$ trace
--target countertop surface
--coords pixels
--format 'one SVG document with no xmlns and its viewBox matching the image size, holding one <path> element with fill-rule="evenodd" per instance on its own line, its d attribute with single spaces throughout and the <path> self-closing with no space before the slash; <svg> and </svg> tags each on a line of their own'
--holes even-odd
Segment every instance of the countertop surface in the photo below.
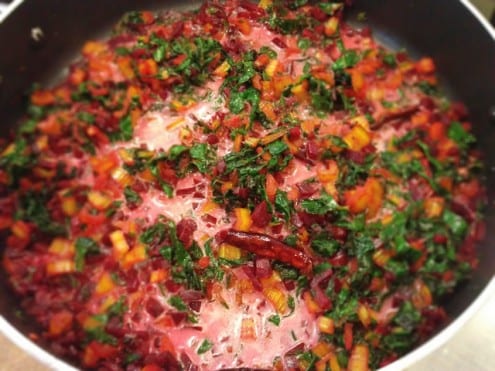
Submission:
<svg viewBox="0 0 495 371">
<path fill-rule="evenodd" d="M 436 370 L 463 371 L 467 370 L 490 371 L 495 369 L 495 295 L 492 295 L 467 323 L 442 347 L 413 366 L 408 371 Z M 0 333 L 0 371 L 15 371 L 19 370 L 40 371 L 48 371 L 48 368 L 16 346 L 8 339 Z M 491 17 L 495 7 L 495 0 L 471 0 L 487 17 Z M 13 1 L 2 1 L 8 3 Z"/>
</svg>

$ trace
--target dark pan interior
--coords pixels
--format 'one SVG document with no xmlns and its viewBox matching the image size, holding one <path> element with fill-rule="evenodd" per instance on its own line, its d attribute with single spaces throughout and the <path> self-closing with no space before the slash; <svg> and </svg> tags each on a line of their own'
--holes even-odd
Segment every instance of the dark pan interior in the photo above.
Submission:
<svg viewBox="0 0 495 371">
<path fill-rule="evenodd" d="M 445 302 L 450 316 L 454 318 L 467 308 L 486 285 L 495 272 L 495 234 L 488 233 L 495 228 L 495 209 L 493 205 L 495 186 L 495 151 L 490 147 L 495 141 L 495 41 L 463 4 L 455 0 L 355 0 L 355 5 L 347 17 L 353 22 L 359 12 L 366 12 L 366 24 L 371 26 L 376 36 L 385 44 L 394 48 L 405 48 L 415 56 L 426 55 L 434 57 L 446 90 L 453 98 L 463 101 L 468 106 L 486 165 L 485 172 L 489 203 L 487 210 L 487 237 L 479 246 L 480 264 L 471 281 L 459 287 L 457 292 Z M 179 8 L 193 7 L 199 1 L 153 0 L 90 0 L 78 1 L 56 0 L 26 0 L 0 27 L 0 135 L 7 136 L 22 115 L 25 101 L 25 92 L 35 83 L 50 84 L 61 77 L 61 72 L 76 56 L 85 40 L 103 36 L 125 11 L 138 9 Z M 18 317 L 16 299 L 5 283 L 5 276 L 0 276 L 0 313 L 24 332 L 33 331 L 32 324 Z M 43 39 L 37 43 L 31 37 L 31 30 L 38 26 L 43 32 Z"/>
</svg>

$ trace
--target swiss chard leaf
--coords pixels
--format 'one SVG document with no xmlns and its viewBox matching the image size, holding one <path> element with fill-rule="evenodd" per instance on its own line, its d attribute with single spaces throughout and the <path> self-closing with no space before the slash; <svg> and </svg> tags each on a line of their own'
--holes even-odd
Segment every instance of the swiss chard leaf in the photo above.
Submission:
<svg viewBox="0 0 495 371">
<path fill-rule="evenodd" d="M 260 95 L 259 91 L 254 88 L 249 88 L 241 92 L 237 91 L 231 92 L 229 104 L 229 108 L 233 114 L 238 114 L 245 110 L 245 106 L 248 102 L 251 106 L 251 112 L 257 111 L 259 106 L 260 100 Z"/>
<path fill-rule="evenodd" d="M 337 71 L 338 70 L 342 70 L 353 67 L 359 62 L 361 58 L 357 51 L 353 50 L 345 50 L 340 57 L 336 60 L 332 66 L 333 70 Z"/>
<path fill-rule="evenodd" d="M 340 243 L 334 239 L 327 233 L 322 233 L 316 235 L 311 242 L 311 246 L 316 252 L 325 257 L 330 257 L 334 255 L 338 251 L 340 247 Z"/>
<path fill-rule="evenodd" d="M 289 220 L 292 212 L 292 207 L 291 203 L 288 198 L 286 192 L 279 190 L 277 190 L 275 197 L 275 202 L 274 200 L 276 210 L 284 215 L 284 219 L 287 221 Z"/>
<path fill-rule="evenodd" d="M 140 195 L 131 188 L 131 187 L 128 186 L 124 188 L 124 195 L 127 202 L 128 203 L 133 205 L 137 205 L 141 203 L 143 201 Z"/>
<path fill-rule="evenodd" d="M 204 174 L 208 173 L 211 167 L 215 161 L 215 156 L 214 152 L 209 145 L 203 143 L 199 143 L 194 145 L 190 149 L 190 154 L 192 162 L 201 173 Z"/>
<path fill-rule="evenodd" d="M 456 142 L 460 148 L 464 150 L 468 149 L 471 145 L 475 143 L 476 141 L 475 137 L 470 133 L 466 131 L 460 122 L 455 121 L 449 126 L 447 134 L 449 138 Z"/>
<path fill-rule="evenodd" d="M 77 271 L 83 271 L 85 262 L 85 257 L 89 254 L 96 254 L 100 252 L 99 246 L 93 239 L 85 237 L 78 237 L 75 243 L 75 266 Z"/>
<path fill-rule="evenodd" d="M 326 193 L 322 193 L 321 197 L 316 199 L 307 199 L 302 201 L 300 205 L 302 209 L 310 214 L 320 215 L 324 215 L 330 212 L 342 212 L 346 211 L 346 208 L 341 206 L 336 202 L 332 196 Z"/>
<path fill-rule="evenodd" d="M 212 348 L 214 344 L 209 340 L 205 338 L 197 350 L 197 354 L 201 355 L 202 354 L 206 353 L 208 351 Z"/>
<path fill-rule="evenodd" d="M 177 296 L 171 296 L 168 301 L 168 303 L 176 309 L 180 311 L 187 311 L 188 309 L 188 307 L 181 297 Z"/>
</svg>

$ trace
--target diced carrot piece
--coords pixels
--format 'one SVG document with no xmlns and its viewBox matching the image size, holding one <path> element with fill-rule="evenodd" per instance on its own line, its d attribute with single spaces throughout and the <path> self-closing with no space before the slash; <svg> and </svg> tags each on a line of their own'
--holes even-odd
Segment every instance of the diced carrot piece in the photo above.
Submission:
<svg viewBox="0 0 495 371">
<path fill-rule="evenodd" d="M 315 71 L 311 73 L 317 79 L 325 82 L 330 86 L 334 86 L 335 82 L 334 79 L 334 75 L 332 72 L 324 71 Z"/>
<path fill-rule="evenodd" d="M 330 370 L 333 371 L 341 371 L 341 368 L 336 355 L 334 354 L 336 353 L 332 353 L 329 358 L 330 358 Z"/>
<path fill-rule="evenodd" d="M 426 57 L 421 59 L 416 63 L 415 67 L 418 72 L 424 74 L 429 74 L 434 73 L 436 68 L 434 62 L 431 58 Z"/>
<path fill-rule="evenodd" d="M 31 101 L 34 105 L 41 106 L 46 106 L 55 103 L 55 96 L 53 92 L 49 90 L 39 90 L 34 92 L 31 96 Z"/>
<path fill-rule="evenodd" d="M 31 228 L 27 223 L 21 220 L 17 220 L 12 224 L 11 229 L 12 234 L 19 238 L 23 240 L 30 240 L 30 236 Z"/>
<path fill-rule="evenodd" d="M 242 254 L 241 250 L 235 246 L 224 243 L 222 243 L 219 248 L 218 252 L 218 256 L 221 258 L 234 261 L 238 260 L 241 258 Z"/>
<path fill-rule="evenodd" d="M 235 24 L 241 33 L 247 36 L 250 35 L 252 30 L 251 25 L 248 19 L 242 18 L 238 18 L 237 20 L 236 18 Z"/>
<path fill-rule="evenodd" d="M 267 299 L 273 306 L 278 313 L 285 314 L 288 310 L 288 306 L 287 297 L 286 293 L 279 288 L 275 287 L 268 287 L 263 289 L 263 293 Z"/>
<path fill-rule="evenodd" d="M 239 231 L 249 231 L 250 228 L 252 224 L 251 212 L 249 209 L 245 208 L 235 208 L 234 210 L 234 214 L 236 218 L 235 224 L 234 225 L 234 229 L 238 230 Z"/>
<path fill-rule="evenodd" d="M 333 334 L 334 332 L 334 323 L 333 319 L 323 315 L 318 317 L 317 321 L 318 327 L 321 333 L 322 332 L 328 334 Z"/>
<path fill-rule="evenodd" d="M 242 148 L 243 136 L 242 134 L 237 134 L 234 140 L 233 149 L 234 152 L 240 152 L 241 148 Z"/>
<path fill-rule="evenodd" d="M 90 191 L 87 196 L 88 198 L 89 203 L 95 208 L 100 211 L 105 210 L 112 204 L 112 198 L 102 192 L 98 191 Z"/>
<path fill-rule="evenodd" d="M 87 41 L 84 45 L 81 53 L 87 57 L 90 56 L 95 56 L 100 54 L 107 50 L 107 44 L 103 43 L 104 42 L 91 41 Z"/>
<path fill-rule="evenodd" d="M 425 215 L 429 218 L 436 218 L 442 215 L 444 209 L 445 199 L 441 197 L 430 197 L 424 200 L 424 207 Z"/>
<path fill-rule="evenodd" d="M 111 175 L 112 179 L 116 181 L 118 183 L 123 187 L 129 186 L 133 182 L 133 178 L 132 177 L 125 169 L 121 167 L 117 167 L 112 171 Z"/>
<path fill-rule="evenodd" d="M 361 126 L 364 129 L 369 132 L 370 131 L 370 127 L 369 122 L 366 116 L 364 115 L 358 115 L 349 120 L 352 124 Z"/>
<path fill-rule="evenodd" d="M 265 101 L 261 101 L 259 106 L 261 111 L 263 112 L 268 119 L 274 122 L 276 121 L 277 117 L 277 116 L 274 110 L 274 106 L 273 103 Z"/>
<path fill-rule="evenodd" d="M 309 90 L 309 84 L 307 80 L 303 80 L 302 82 L 298 84 L 293 86 L 291 89 L 291 93 L 301 102 L 307 101 L 309 98 L 308 88 Z"/>
<path fill-rule="evenodd" d="M 416 309 L 421 310 L 428 307 L 432 304 L 432 295 L 430 290 L 428 286 L 420 279 L 416 279 L 413 285 L 414 291 L 411 299 L 413 304 Z"/>
<path fill-rule="evenodd" d="M 118 57 L 116 61 L 119 68 L 123 76 L 127 79 L 133 79 L 135 76 L 134 71 L 132 67 L 132 59 L 128 57 Z"/>
<path fill-rule="evenodd" d="M 155 76 L 158 72 L 158 68 L 157 64 L 153 59 L 149 58 L 150 59 L 140 60 L 137 67 L 140 76 L 149 77 Z"/>
<path fill-rule="evenodd" d="M 367 345 L 361 344 L 357 344 L 352 350 L 350 358 L 348 364 L 348 371 L 367 371 L 369 368 L 369 350 Z"/>
<path fill-rule="evenodd" d="M 445 138 L 446 136 L 446 126 L 444 123 L 440 122 L 435 122 L 428 126 L 428 135 L 431 140 L 435 141 L 439 141 Z"/>
<path fill-rule="evenodd" d="M 360 92 L 363 90 L 365 83 L 364 76 L 360 72 L 354 71 L 351 74 L 351 80 L 352 86 L 354 91 L 359 93 Z"/>
<path fill-rule="evenodd" d="M 344 141 L 352 151 L 359 151 L 371 143 L 371 138 L 369 132 L 360 125 L 355 125 L 343 138 Z"/>
<path fill-rule="evenodd" d="M 352 349 L 353 341 L 353 324 L 349 322 L 348 322 L 344 324 L 344 333 L 343 338 L 344 342 L 344 346 L 347 351 L 349 351 Z"/>
<path fill-rule="evenodd" d="M 357 312 L 359 320 L 360 320 L 363 325 L 363 326 L 367 327 L 369 326 L 371 322 L 371 318 L 370 313 L 368 309 L 365 305 L 361 304 L 359 304 L 358 308 L 358 312 Z"/>
<path fill-rule="evenodd" d="M 325 356 L 325 358 L 323 359 L 321 359 L 317 361 L 314 365 L 315 370 L 318 371 L 326 371 L 328 367 L 328 361 Z M 304 368 L 302 369 L 306 369 L 308 368 Z"/>
<path fill-rule="evenodd" d="M 164 269 L 156 269 L 158 270 L 153 270 L 150 275 L 150 283 L 157 283 L 165 281 L 169 276 L 169 274 L 168 270 Z"/>
<path fill-rule="evenodd" d="M 75 264 L 73 260 L 71 259 L 61 259 L 59 260 L 58 260 L 47 263 L 46 268 L 46 272 L 48 276 L 53 276 L 57 275 L 70 273 L 75 272 Z"/>
<path fill-rule="evenodd" d="M 147 24 L 152 24 L 155 20 L 155 15 L 150 11 L 141 11 L 140 17 L 143 23 L 144 24 L 149 25 Z"/>
<path fill-rule="evenodd" d="M 213 72 L 213 74 L 216 76 L 223 77 L 227 76 L 228 72 L 229 71 L 231 67 L 228 61 L 223 61 Z"/>
<path fill-rule="evenodd" d="M 61 207 L 64 214 L 68 216 L 72 216 L 76 214 L 78 210 L 78 207 L 77 202 L 75 197 L 71 196 L 67 196 L 62 198 Z"/>
<path fill-rule="evenodd" d="M 380 208 L 383 200 L 384 191 L 380 182 L 375 178 L 368 178 L 364 185 L 355 187 L 355 188 L 344 193 L 345 202 L 351 212 L 356 214 L 366 211 L 367 217 L 370 218 L 374 217 Z"/>
<path fill-rule="evenodd" d="M 89 161 L 94 171 L 99 174 L 109 174 L 112 170 L 118 166 L 119 160 L 116 152 L 112 152 L 105 155 L 96 157 L 91 157 Z"/>
<path fill-rule="evenodd" d="M 315 129 L 319 124 L 320 123 L 316 120 L 312 119 L 310 120 L 306 120 L 301 123 L 301 130 L 306 134 L 310 134 L 314 133 Z"/>
<path fill-rule="evenodd" d="M 49 334 L 52 336 L 56 336 L 60 335 L 70 329 L 72 325 L 73 319 L 73 315 L 71 311 L 66 310 L 62 310 L 50 316 L 49 329 Z"/>
<path fill-rule="evenodd" d="M 374 263 L 378 266 L 383 268 L 385 266 L 392 256 L 392 252 L 381 248 L 377 250 L 374 253 L 372 258 Z"/>
<path fill-rule="evenodd" d="M 145 246 L 141 244 L 139 244 L 134 247 L 128 252 L 125 255 L 122 260 L 122 264 L 124 268 L 128 268 L 133 265 L 137 263 L 141 262 L 147 259 L 147 255 Z"/>
<path fill-rule="evenodd" d="M 276 71 L 280 69 L 279 65 L 280 65 L 277 59 L 273 59 L 269 61 L 264 71 L 266 75 L 270 77 L 271 78 L 275 75 Z"/>
<path fill-rule="evenodd" d="M 270 201 L 273 201 L 275 198 L 275 196 L 279 186 L 278 183 L 272 174 L 268 173 L 266 176 L 266 181 L 265 185 L 267 196 Z"/>
<path fill-rule="evenodd" d="M 337 164 L 335 160 L 331 160 L 327 163 L 327 167 L 322 166 L 318 166 L 316 170 L 317 170 L 317 174 L 318 180 L 322 183 L 334 182 L 338 179 L 339 173 L 339 169 Z"/>
<path fill-rule="evenodd" d="M 95 293 L 98 294 L 105 294 L 112 290 L 116 286 L 111 276 L 108 272 L 105 272 L 100 278 L 97 283 L 95 289 Z"/>
<path fill-rule="evenodd" d="M 54 254 L 60 257 L 70 257 L 74 256 L 75 252 L 75 247 L 73 243 L 69 240 L 64 238 L 57 237 L 52 240 L 52 241 L 48 249 L 48 251 L 52 254 Z"/>
<path fill-rule="evenodd" d="M 321 309 L 317 302 L 314 299 L 309 291 L 307 291 L 303 293 L 303 299 L 309 312 L 312 313 L 316 314 L 321 313 Z"/>
<path fill-rule="evenodd" d="M 339 18 L 335 17 L 331 17 L 325 22 L 324 27 L 324 32 L 326 36 L 330 36 L 334 35 L 337 31 L 339 26 Z"/>
<path fill-rule="evenodd" d="M 311 349 L 312 353 L 313 353 L 320 358 L 322 358 L 329 354 L 332 350 L 332 346 L 328 343 L 324 341 L 320 341 Z"/>
<path fill-rule="evenodd" d="M 72 85 L 77 86 L 84 82 L 86 78 L 86 71 L 80 67 L 75 67 L 71 72 L 69 76 L 69 81 Z"/>
<path fill-rule="evenodd" d="M 282 76 L 276 75 L 272 77 L 273 89 L 275 95 L 275 99 L 281 97 L 282 93 L 294 82 L 293 79 L 289 76 L 286 75 Z"/>
<path fill-rule="evenodd" d="M 113 247 L 113 256 L 118 260 L 124 256 L 129 250 L 129 246 L 122 231 L 121 230 L 117 230 L 111 233 L 110 233 L 109 237 Z"/>
</svg>

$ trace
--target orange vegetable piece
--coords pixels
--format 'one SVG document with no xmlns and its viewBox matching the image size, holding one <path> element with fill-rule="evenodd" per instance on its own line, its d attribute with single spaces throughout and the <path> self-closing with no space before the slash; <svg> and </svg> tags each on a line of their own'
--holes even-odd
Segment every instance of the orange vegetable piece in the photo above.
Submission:
<svg viewBox="0 0 495 371">
<path fill-rule="evenodd" d="M 369 350 L 367 346 L 368 345 L 360 344 L 355 346 L 352 350 L 350 358 L 348 364 L 348 371 L 367 371 L 369 368 L 368 363 L 369 365 Z"/>
<path fill-rule="evenodd" d="M 158 68 L 157 63 L 152 59 L 150 58 L 145 60 L 141 60 L 138 64 L 138 71 L 140 76 L 149 77 L 155 76 L 158 72 Z"/>
<path fill-rule="evenodd" d="M 73 320 L 73 315 L 71 311 L 66 310 L 62 310 L 56 313 L 50 318 L 49 329 L 49 334 L 52 336 L 57 336 L 63 333 L 71 328 Z"/>
<path fill-rule="evenodd" d="M 383 200 L 384 191 L 380 182 L 375 178 L 368 178 L 364 185 L 355 187 L 355 188 L 344 193 L 345 204 L 348 206 L 351 213 L 357 214 L 366 211 L 367 218 L 371 218 L 375 216 L 380 208 Z"/>
<path fill-rule="evenodd" d="M 234 225 L 234 229 L 238 230 L 239 231 L 249 231 L 250 227 L 251 227 L 252 223 L 251 213 L 249 209 L 245 208 L 235 208 L 234 210 L 234 214 L 236 218 L 235 224 Z"/>
<path fill-rule="evenodd" d="M 34 105 L 41 106 L 46 106 L 55 103 L 55 96 L 52 91 L 46 90 L 36 90 L 31 96 L 31 101 Z"/>
<path fill-rule="evenodd" d="M 278 183 L 272 174 L 271 175 L 270 173 L 266 175 L 266 181 L 265 185 L 267 196 L 270 201 L 274 201 L 276 193 L 279 186 Z"/>
<path fill-rule="evenodd" d="M 348 322 L 344 324 L 344 336 L 343 334 L 344 341 L 344 345 L 345 349 L 349 351 L 352 347 L 353 341 L 353 324 Z"/>
<path fill-rule="evenodd" d="M 417 72 L 424 74 L 429 74 L 434 73 L 436 68 L 434 63 L 432 59 L 427 57 L 421 59 L 416 63 L 415 67 Z"/>
</svg>

